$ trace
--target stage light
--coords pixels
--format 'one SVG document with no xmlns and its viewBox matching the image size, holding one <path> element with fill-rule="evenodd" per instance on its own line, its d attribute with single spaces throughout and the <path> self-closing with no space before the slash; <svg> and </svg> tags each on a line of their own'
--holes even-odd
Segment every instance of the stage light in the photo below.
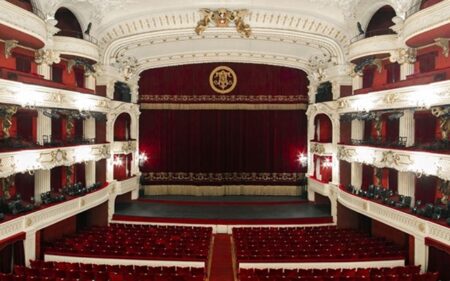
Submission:
<svg viewBox="0 0 450 281">
<path fill-rule="evenodd" d="M 139 161 L 139 166 L 142 166 L 148 159 L 148 157 L 146 153 L 144 152 L 140 152 L 139 155 L 138 159 Z"/>
<path fill-rule="evenodd" d="M 121 167 L 123 165 L 123 161 L 121 156 L 115 156 L 113 161 L 113 165 L 116 166 Z"/>
<path fill-rule="evenodd" d="M 330 168 L 332 167 L 332 163 L 329 158 L 326 158 L 324 162 L 322 164 L 323 167 L 326 168 Z"/>
<path fill-rule="evenodd" d="M 301 166 L 306 166 L 307 164 L 308 159 L 306 155 L 303 153 L 298 153 L 297 158 L 297 163 L 298 161 Z"/>
</svg>

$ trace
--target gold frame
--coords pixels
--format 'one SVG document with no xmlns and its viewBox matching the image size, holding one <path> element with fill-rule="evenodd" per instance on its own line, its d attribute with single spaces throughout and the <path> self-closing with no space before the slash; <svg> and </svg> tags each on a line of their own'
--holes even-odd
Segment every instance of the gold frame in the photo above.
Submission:
<svg viewBox="0 0 450 281">
<path fill-rule="evenodd" d="M 237 84 L 238 79 L 236 73 L 230 67 L 226 66 L 219 66 L 212 70 L 210 74 L 209 79 L 210 87 L 216 92 L 220 94 L 227 94 L 234 90 Z M 229 88 L 225 89 L 218 88 L 214 83 L 214 77 L 219 71 L 223 71 L 227 72 L 231 75 L 233 80 L 231 85 Z"/>
</svg>

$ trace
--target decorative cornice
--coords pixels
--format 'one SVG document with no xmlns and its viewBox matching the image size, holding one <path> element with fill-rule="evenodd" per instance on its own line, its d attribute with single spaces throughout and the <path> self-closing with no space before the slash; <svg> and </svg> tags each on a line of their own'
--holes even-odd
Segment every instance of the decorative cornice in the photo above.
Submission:
<svg viewBox="0 0 450 281">
<path fill-rule="evenodd" d="M 288 104 L 293 103 L 308 103 L 308 98 L 304 96 L 296 95 L 227 95 L 154 95 L 142 93 L 139 96 L 139 102 L 144 103 L 248 103 L 252 104 L 265 103 L 284 103 Z"/>
<path fill-rule="evenodd" d="M 307 110 L 307 104 L 261 104 L 229 103 L 186 103 L 184 104 L 180 103 L 176 104 L 160 103 L 141 103 L 139 107 L 143 110 Z"/>
<path fill-rule="evenodd" d="M 196 26 L 195 31 L 197 35 L 201 35 L 208 27 L 212 23 L 214 23 L 216 27 L 228 27 L 230 23 L 234 23 L 236 27 L 237 32 L 246 37 L 250 37 L 251 33 L 251 29 L 249 25 L 244 23 L 244 19 L 243 18 L 249 14 L 248 10 L 243 9 L 235 10 L 231 10 L 224 8 L 220 8 L 216 10 L 206 9 L 200 9 L 200 14 L 202 19 L 198 21 Z"/>
</svg>

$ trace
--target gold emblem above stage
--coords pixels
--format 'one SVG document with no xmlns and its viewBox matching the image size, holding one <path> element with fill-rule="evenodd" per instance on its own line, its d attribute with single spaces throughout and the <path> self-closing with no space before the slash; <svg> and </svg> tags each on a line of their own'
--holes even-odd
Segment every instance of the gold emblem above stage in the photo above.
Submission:
<svg viewBox="0 0 450 281">
<path fill-rule="evenodd" d="M 216 92 L 220 94 L 225 94 L 229 93 L 234 90 L 237 84 L 237 76 L 235 72 L 229 67 L 225 66 L 219 66 L 214 69 L 211 73 L 209 79 L 210 85 L 212 89 Z"/>
</svg>

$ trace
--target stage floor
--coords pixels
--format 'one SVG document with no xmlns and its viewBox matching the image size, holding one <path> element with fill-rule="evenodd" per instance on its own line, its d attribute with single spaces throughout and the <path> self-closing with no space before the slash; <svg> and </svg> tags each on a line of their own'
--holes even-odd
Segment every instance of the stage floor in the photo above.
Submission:
<svg viewBox="0 0 450 281">
<path fill-rule="evenodd" d="M 236 224 L 240 223 L 247 224 L 280 224 L 287 223 L 291 224 L 304 223 L 328 223 L 332 222 L 331 211 L 329 205 L 319 205 L 305 201 L 297 197 L 259 196 L 229 196 L 213 197 L 175 196 L 147 196 L 135 201 L 116 203 L 114 219 L 119 220 L 150 221 L 161 222 L 161 221 L 172 222 L 189 222 L 229 224 Z"/>
</svg>

